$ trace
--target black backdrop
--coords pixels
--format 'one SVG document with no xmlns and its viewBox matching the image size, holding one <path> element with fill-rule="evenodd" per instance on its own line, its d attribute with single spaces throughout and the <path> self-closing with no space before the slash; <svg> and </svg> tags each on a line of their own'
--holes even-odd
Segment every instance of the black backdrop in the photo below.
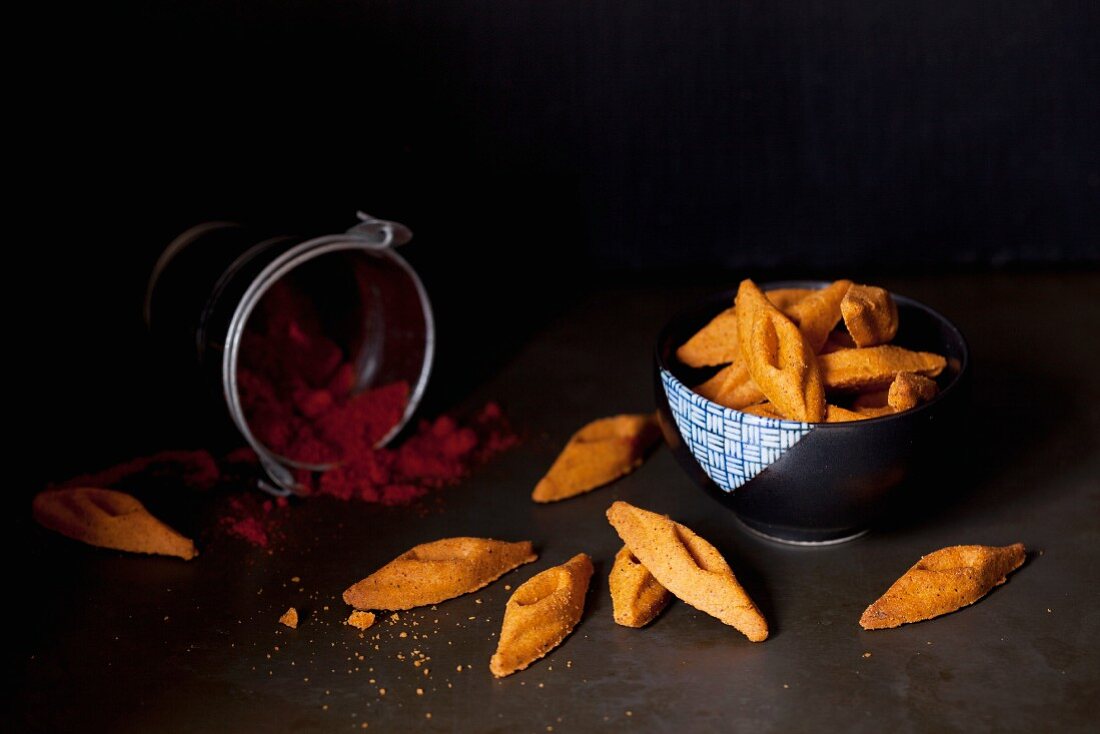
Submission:
<svg viewBox="0 0 1100 734">
<path fill-rule="evenodd" d="M 130 0 L 65 9 L 50 4 L 34 52 L 15 70 L 21 98 L 13 116 L 29 128 L 13 144 L 33 159 L 22 183 L 41 207 L 34 222 L 51 236 L 30 248 L 26 279 L 48 286 L 33 304 L 36 357 L 30 377 L 41 432 L 71 446 L 54 471 L 61 474 L 90 455 L 83 421 L 117 417 L 134 426 L 122 438 L 163 442 L 134 419 L 159 413 L 142 393 L 157 377 L 140 358 L 139 307 L 144 278 L 157 253 L 175 233 L 200 220 L 231 217 L 279 229 L 327 233 L 348 225 L 356 208 L 408 223 L 418 235 L 411 255 L 430 281 L 451 340 L 493 331 L 496 342 L 518 341 L 517 327 L 537 323 L 544 297 L 596 272 L 635 270 L 714 278 L 716 272 L 848 275 L 851 271 L 1094 263 L 1100 260 L 1100 3 L 999 0 L 985 2 L 872 0 L 693 2 L 684 1 L 476 0 L 385 2 L 370 0 Z"/>
<path fill-rule="evenodd" d="M 42 87 L 48 118 L 60 133 L 45 150 L 70 177 L 65 197 L 169 229 L 209 216 L 287 217 L 324 228 L 342 224 L 357 206 L 404 220 L 466 253 L 480 244 L 469 236 L 471 222 L 499 222 L 481 248 L 540 246 L 582 252 L 604 267 L 904 264 L 1060 261 L 1100 258 L 1100 15 L 1097 2 L 848 0 L 737 2 L 422 0 L 414 3 L 361 0 L 180 0 L 97 5 L 77 20 L 62 20 L 47 57 L 60 62 L 57 82 Z"/>
</svg>

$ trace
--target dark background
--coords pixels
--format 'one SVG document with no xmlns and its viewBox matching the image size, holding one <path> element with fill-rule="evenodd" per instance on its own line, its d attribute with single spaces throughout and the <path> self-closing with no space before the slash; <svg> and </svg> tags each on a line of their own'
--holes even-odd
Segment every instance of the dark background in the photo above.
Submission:
<svg viewBox="0 0 1100 734">
<path fill-rule="evenodd" d="M 18 398 L 31 400 L 28 449 L 48 442 L 65 447 L 46 470 L 55 477 L 169 443 L 195 444 L 192 413 L 164 401 L 157 365 L 144 354 L 139 311 L 145 278 L 158 252 L 178 231 L 207 218 L 236 218 L 280 231 L 328 233 L 346 228 L 357 208 L 407 223 L 418 234 L 409 253 L 436 299 L 444 341 L 436 385 L 470 385 L 572 294 L 605 278 L 694 279 L 725 283 L 744 275 L 825 276 L 989 268 L 1093 268 L 1100 259 L 1100 29 L 1097 2 L 906 2 L 871 0 L 816 2 L 560 2 L 177 1 L 46 8 L 42 38 L 17 74 L 18 122 L 28 129 L 13 144 L 33 162 L 19 182 L 32 199 L 31 221 L 49 235 L 24 251 L 18 272 L 39 289 L 29 307 L 31 364 Z"/>
</svg>

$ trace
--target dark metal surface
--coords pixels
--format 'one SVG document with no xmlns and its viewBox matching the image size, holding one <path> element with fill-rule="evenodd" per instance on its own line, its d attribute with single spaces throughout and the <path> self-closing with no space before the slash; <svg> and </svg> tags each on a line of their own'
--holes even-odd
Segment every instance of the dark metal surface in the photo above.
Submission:
<svg viewBox="0 0 1100 734">
<path fill-rule="evenodd" d="M 468 399 L 499 399 L 526 438 L 521 446 L 416 509 L 382 508 L 317 499 L 298 505 L 271 555 L 204 530 L 214 521 L 200 499 L 191 531 L 198 531 L 203 555 L 191 563 L 127 556 L 83 547 L 39 530 L 28 535 L 35 571 L 28 604 L 8 609 L 25 615 L 23 677 L 16 687 L 16 727 L 52 731 L 408 731 L 715 731 L 1087 731 L 1100 716 L 1100 612 L 1094 578 L 1100 561 L 1100 370 L 1096 370 L 1100 277 L 1092 274 L 882 279 L 875 281 L 927 303 L 954 319 L 972 343 L 977 446 L 971 467 L 943 466 L 928 496 L 864 537 L 836 547 L 799 550 L 754 537 L 692 483 L 663 448 L 632 476 L 582 497 L 545 507 L 532 504 L 528 494 L 571 432 L 595 416 L 652 409 L 650 342 L 668 314 L 706 294 L 702 288 L 621 288 L 604 290 L 562 314 Z M 768 618 L 773 636 L 761 645 L 680 602 L 642 631 L 617 627 L 612 621 L 605 574 L 619 542 L 602 513 L 617 498 L 669 514 L 717 544 Z M 456 533 L 535 541 L 541 557 L 481 592 L 381 623 L 364 634 L 345 625 L 341 590 L 413 544 Z M 1030 558 L 1007 582 L 973 607 L 938 619 L 889 631 L 864 632 L 856 624 L 862 609 L 924 553 L 957 543 L 1003 544 L 1025 542 Z M 524 672 L 496 682 L 487 670 L 508 590 L 533 574 L 580 551 L 591 553 L 597 567 L 585 617 L 564 645 Z M 281 628 L 276 619 L 291 604 L 304 613 L 299 630 Z"/>
</svg>

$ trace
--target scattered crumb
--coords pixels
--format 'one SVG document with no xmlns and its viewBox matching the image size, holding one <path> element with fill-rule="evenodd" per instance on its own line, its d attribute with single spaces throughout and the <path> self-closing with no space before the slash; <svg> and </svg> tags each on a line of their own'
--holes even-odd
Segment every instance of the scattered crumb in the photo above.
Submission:
<svg viewBox="0 0 1100 734">
<path fill-rule="evenodd" d="M 872 655 L 872 653 L 870 652 L 864 652 L 862 656 L 864 658 L 870 658 Z"/>
<path fill-rule="evenodd" d="M 395 612 L 389 616 L 391 617 L 389 618 L 391 622 L 395 622 L 399 620 L 400 618 L 399 613 Z"/>
<path fill-rule="evenodd" d="M 403 631 L 399 633 L 399 637 L 401 638 L 405 638 L 408 636 L 407 633 L 408 632 Z"/>
<path fill-rule="evenodd" d="M 416 695 L 420 696 L 424 696 L 424 692 L 422 688 L 417 688 L 416 691 Z"/>
<path fill-rule="evenodd" d="M 355 610 L 350 614 L 346 622 L 349 625 L 361 630 L 365 630 L 371 627 L 374 623 L 376 618 L 373 613 Z"/>
<path fill-rule="evenodd" d="M 627 710 L 625 713 L 626 716 L 630 717 L 634 714 L 633 713 L 631 710 Z"/>
<path fill-rule="evenodd" d="M 299 619 L 298 612 L 294 606 L 288 608 L 286 612 L 277 620 L 282 624 L 292 629 L 296 629 L 298 625 Z"/>
<path fill-rule="evenodd" d="M 290 579 L 292 583 L 299 583 L 301 579 L 297 576 L 295 576 Z"/>
</svg>

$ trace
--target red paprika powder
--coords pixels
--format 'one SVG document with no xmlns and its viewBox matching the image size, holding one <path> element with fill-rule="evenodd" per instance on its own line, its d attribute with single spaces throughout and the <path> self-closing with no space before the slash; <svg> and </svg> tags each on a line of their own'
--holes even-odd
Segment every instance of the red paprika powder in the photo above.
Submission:
<svg viewBox="0 0 1100 734">
<path fill-rule="evenodd" d="M 498 404 L 491 402 L 463 422 L 449 415 L 423 421 L 403 442 L 385 447 L 376 446 L 402 420 L 409 398 L 409 385 L 401 380 L 355 393 L 355 367 L 336 343 L 323 334 L 315 306 L 290 288 L 275 284 L 261 302 L 243 337 L 238 382 L 242 403 L 251 430 L 270 450 L 301 464 L 332 466 L 325 472 L 298 469 L 295 477 L 308 494 L 394 506 L 407 506 L 433 490 L 455 484 L 476 467 L 518 441 Z M 172 467 L 189 485 L 206 488 L 218 482 L 239 480 L 241 462 L 255 463 L 257 458 L 250 448 L 241 448 L 225 456 L 219 465 L 208 452 L 165 452 L 122 464 L 100 473 L 76 478 L 68 483 L 109 488 L 130 477 Z M 292 504 L 285 498 L 271 499 L 253 491 L 231 495 L 219 512 L 218 527 L 233 536 L 265 549 L 279 536 Z"/>
<path fill-rule="evenodd" d="M 354 366 L 337 343 L 325 335 L 316 305 L 288 284 L 281 282 L 274 284 L 257 307 L 242 338 L 237 382 L 243 410 L 252 433 L 269 449 L 289 460 L 310 465 L 332 464 L 376 446 L 403 418 L 409 395 L 409 385 L 401 380 L 355 393 L 357 373 Z"/>
<path fill-rule="evenodd" d="M 337 444 L 351 448 L 340 463 L 325 472 L 298 471 L 297 480 L 312 494 L 347 501 L 359 501 L 390 506 L 408 506 L 435 489 L 456 484 L 476 467 L 519 442 L 499 406 L 491 401 L 467 421 L 461 423 L 452 416 L 443 416 L 431 421 L 422 421 L 414 434 L 395 447 L 375 448 L 359 441 L 360 432 L 356 424 L 349 423 L 349 434 Z M 232 498 L 219 523 L 227 532 L 258 547 L 267 548 L 275 534 L 279 532 L 287 502 L 284 497 L 273 502 L 254 496 Z M 357 398 L 356 411 L 369 411 L 369 392 Z M 251 451 L 237 450 L 233 455 L 238 461 Z"/>
<path fill-rule="evenodd" d="M 300 470 L 297 475 L 300 485 L 311 491 L 345 500 L 354 499 L 391 505 L 406 504 L 426 494 L 428 490 L 457 482 L 474 466 L 515 442 L 498 405 L 488 404 L 465 426 L 448 416 L 421 423 L 416 432 L 395 449 L 375 447 L 403 417 L 410 386 L 401 381 L 353 394 L 355 370 L 338 345 L 324 335 L 315 305 L 284 284 L 276 284 L 263 298 L 242 343 L 238 384 L 245 413 L 256 436 L 278 454 L 300 463 L 336 466 L 320 474 Z"/>
</svg>

